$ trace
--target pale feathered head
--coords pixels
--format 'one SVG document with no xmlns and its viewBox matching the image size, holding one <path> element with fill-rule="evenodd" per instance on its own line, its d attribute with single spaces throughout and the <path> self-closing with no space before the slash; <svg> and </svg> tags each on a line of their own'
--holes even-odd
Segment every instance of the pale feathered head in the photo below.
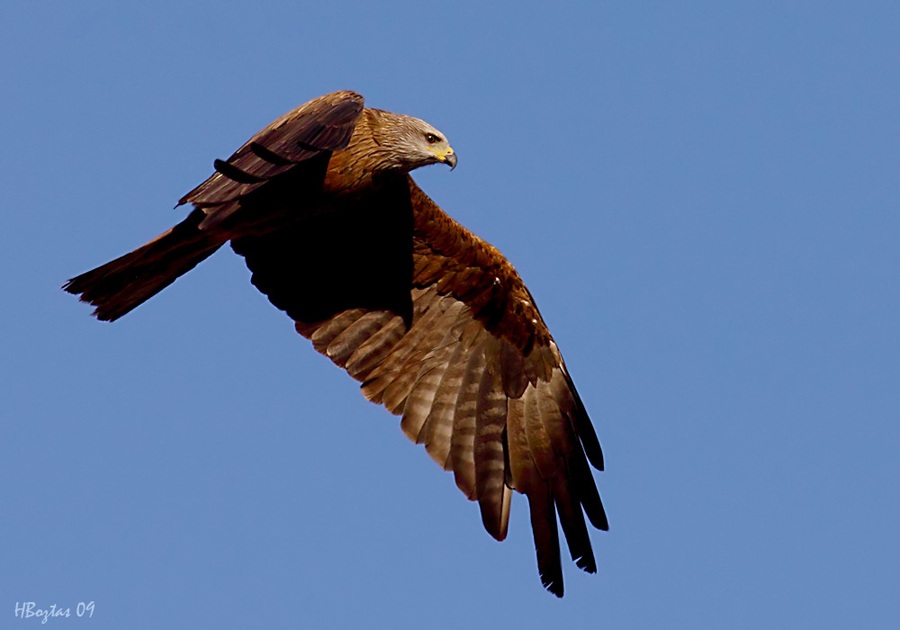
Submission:
<svg viewBox="0 0 900 630">
<path fill-rule="evenodd" d="M 374 124 L 372 137 L 384 152 L 382 165 L 387 168 L 402 170 L 407 172 L 422 166 L 439 163 L 444 163 L 455 169 L 457 157 L 444 134 L 423 120 L 413 117 L 380 110 L 370 109 Z"/>
</svg>

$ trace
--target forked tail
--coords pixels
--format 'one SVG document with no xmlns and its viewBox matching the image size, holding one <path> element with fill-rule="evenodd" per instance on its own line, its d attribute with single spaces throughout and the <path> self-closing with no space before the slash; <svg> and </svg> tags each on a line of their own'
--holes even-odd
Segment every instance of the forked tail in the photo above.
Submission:
<svg viewBox="0 0 900 630">
<path fill-rule="evenodd" d="M 71 279 L 63 285 L 63 289 L 96 307 L 93 313 L 99 320 L 112 321 L 118 319 L 161 291 L 216 251 L 226 241 L 222 235 L 198 229 L 206 214 L 197 208 L 183 221 L 136 250 Z"/>
</svg>

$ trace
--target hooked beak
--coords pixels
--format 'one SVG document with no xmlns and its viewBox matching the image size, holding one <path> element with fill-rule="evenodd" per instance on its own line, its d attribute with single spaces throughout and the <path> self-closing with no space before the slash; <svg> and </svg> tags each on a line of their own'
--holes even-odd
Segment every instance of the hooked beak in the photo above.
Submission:
<svg viewBox="0 0 900 630">
<path fill-rule="evenodd" d="M 457 163 L 457 157 L 452 148 L 447 150 L 449 151 L 442 157 L 442 162 L 450 166 L 451 171 L 456 167 Z"/>
</svg>

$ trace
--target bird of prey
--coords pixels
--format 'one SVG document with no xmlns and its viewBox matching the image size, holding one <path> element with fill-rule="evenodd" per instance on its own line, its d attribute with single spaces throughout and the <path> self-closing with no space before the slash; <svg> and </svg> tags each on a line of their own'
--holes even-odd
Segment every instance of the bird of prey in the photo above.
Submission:
<svg viewBox="0 0 900 630">
<path fill-rule="evenodd" d="M 343 90 L 311 100 L 269 124 L 224 161 L 214 161 L 215 173 L 178 202 L 194 206 L 187 218 L 138 249 L 69 280 L 62 288 L 96 307 L 93 314 L 100 320 L 115 321 L 162 290 L 227 243 L 245 259 L 254 285 L 294 321 L 297 332 L 360 383 L 364 396 L 402 418 L 401 430 L 445 469 L 453 472 L 456 484 L 468 499 L 478 501 L 484 527 L 498 541 L 506 537 L 512 489 L 526 495 L 542 585 L 559 597 L 564 594 L 557 515 L 574 562 L 587 573 L 597 571 L 584 515 L 594 527 L 606 531 L 608 523 L 590 467 L 604 469 L 600 443 L 557 347 L 520 276 L 500 252 L 446 215 L 416 184 L 408 172 L 438 162 L 454 167 L 458 161 L 444 134 L 420 119 L 365 107 L 362 95 Z"/>
</svg>

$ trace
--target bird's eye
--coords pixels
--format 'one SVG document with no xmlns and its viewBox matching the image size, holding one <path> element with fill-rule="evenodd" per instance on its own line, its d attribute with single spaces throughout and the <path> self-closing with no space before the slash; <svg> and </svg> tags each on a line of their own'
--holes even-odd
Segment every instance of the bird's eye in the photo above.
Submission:
<svg viewBox="0 0 900 630">
<path fill-rule="evenodd" d="M 426 141 L 430 144 L 432 144 L 437 143 L 441 141 L 440 137 L 432 133 L 426 133 L 425 136 Z"/>
</svg>

